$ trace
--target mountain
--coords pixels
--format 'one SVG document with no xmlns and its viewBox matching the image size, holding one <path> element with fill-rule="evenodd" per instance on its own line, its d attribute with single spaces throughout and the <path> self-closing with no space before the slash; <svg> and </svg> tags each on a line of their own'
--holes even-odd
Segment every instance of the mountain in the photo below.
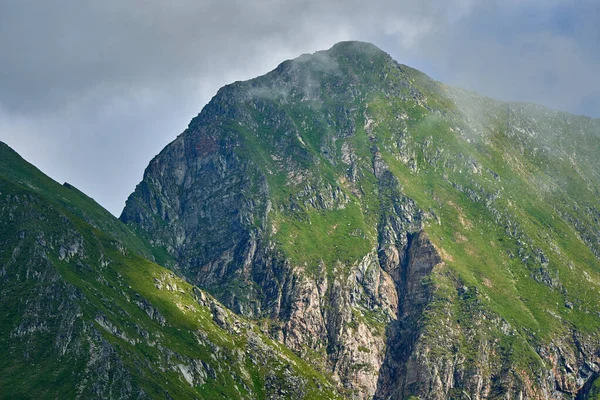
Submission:
<svg viewBox="0 0 600 400">
<path fill-rule="evenodd" d="M 377 398 L 469 399 L 480 398 L 576 399 L 593 396 L 599 386 L 600 356 L 600 120 L 563 113 L 530 104 L 500 102 L 436 82 L 422 73 L 397 62 L 372 44 L 344 41 L 328 50 L 286 61 L 265 76 L 224 86 L 178 138 L 152 160 L 120 218 L 156 252 L 165 252 L 171 259 L 164 264 L 193 284 L 201 287 L 238 315 L 261 322 L 263 331 L 337 382 L 343 397 L 360 399 Z"/>
<path fill-rule="evenodd" d="M 330 49 L 283 62 L 267 75 L 222 87 L 183 133 L 152 160 L 118 220 L 75 187 L 53 181 L 0 142 L 0 398 L 320 399 L 600 399 L 600 120 L 555 111 L 531 104 L 500 102 L 443 84 L 394 60 L 371 43 L 341 42 Z"/>
<path fill-rule="evenodd" d="M 327 378 L 262 332 L 257 325 L 228 311 L 210 295 L 186 282 L 168 270 L 148 260 L 159 258 L 159 254 L 153 255 L 147 244 L 116 218 L 71 185 L 56 183 L 25 161 L 6 145 L 0 142 L 0 305 L 0 399 L 46 398 L 148 399 L 289 398 L 298 396 L 311 399 L 340 398 Z"/>
</svg>

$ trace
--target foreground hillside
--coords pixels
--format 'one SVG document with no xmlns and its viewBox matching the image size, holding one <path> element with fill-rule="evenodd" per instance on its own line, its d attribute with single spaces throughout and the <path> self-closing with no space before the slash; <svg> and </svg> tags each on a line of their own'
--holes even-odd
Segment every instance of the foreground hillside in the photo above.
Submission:
<svg viewBox="0 0 600 400">
<path fill-rule="evenodd" d="M 265 335 L 251 322 L 228 311 L 211 296 L 187 283 L 148 259 L 168 259 L 169 255 L 151 254 L 144 241 L 136 237 L 126 226 L 72 186 L 57 184 L 22 159 L 4 143 L 0 145 L 0 399 L 34 398 L 127 399 L 193 399 L 338 398 L 336 392 L 324 377 L 281 345 Z"/>
<path fill-rule="evenodd" d="M 344 396 L 350 398 L 385 398 L 462 399 L 487 398 L 572 399 L 592 396 L 600 367 L 600 121 L 525 104 L 503 103 L 439 84 L 416 70 L 399 64 L 371 44 L 344 42 L 328 50 L 285 62 L 265 76 L 223 87 L 183 133 L 152 161 L 129 201 L 121 217 L 157 254 L 162 252 L 172 269 L 208 292 L 239 315 L 261 321 L 262 330 L 338 382 Z"/>
</svg>

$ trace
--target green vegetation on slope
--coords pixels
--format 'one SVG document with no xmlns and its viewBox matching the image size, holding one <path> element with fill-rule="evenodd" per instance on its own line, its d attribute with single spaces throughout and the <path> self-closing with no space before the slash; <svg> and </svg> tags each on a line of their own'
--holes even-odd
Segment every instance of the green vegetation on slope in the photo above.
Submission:
<svg viewBox="0 0 600 400">
<path fill-rule="evenodd" d="M 1 143 L 0 168 L 0 279 L 1 283 L 0 344 L 2 351 L 0 366 L 0 398 L 56 397 L 65 398 L 130 397 L 171 398 L 269 398 L 274 390 L 288 398 L 295 398 L 299 392 L 307 399 L 337 398 L 330 383 L 319 373 L 282 346 L 264 335 L 252 324 L 226 310 L 208 295 L 204 294 L 169 271 L 141 257 L 148 252 L 130 230 L 83 194 L 55 183 L 22 159 L 5 145 Z"/>
</svg>

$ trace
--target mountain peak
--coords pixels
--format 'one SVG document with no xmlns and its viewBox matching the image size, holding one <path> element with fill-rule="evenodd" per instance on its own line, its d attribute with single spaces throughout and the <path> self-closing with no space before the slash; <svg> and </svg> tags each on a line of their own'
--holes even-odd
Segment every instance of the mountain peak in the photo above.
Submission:
<svg viewBox="0 0 600 400">
<path fill-rule="evenodd" d="M 302 56 L 296 59 L 300 61 L 308 59 L 327 59 L 334 60 L 338 63 L 356 66 L 360 65 L 375 69 L 379 66 L 383 66 L 386 62 L 394 62 L 391 56 L 373 44 L 368 42 L 356 41 L 343 41 L 335 44 L 328 50 L 319 51 L 311 55 Z"/>
<path fill-rule="evenodd" d="M 395 62 L 390 55 L 371 43 L 358 41 L 344 41 L 334 44 L 330 49 L 300 55 L 299 57 L 282 62 L 273 72 L 300 72 L 300 74 L 311 73 L 332 73 L 337 74 L 357 70 L 372 74 L 379 72 L 387 64 L 391 65 Z M 260 77 L 251 81 L 261 80 L 262 77 Z M 269 72 L 265 77 L 271 75 Z"/>
<path fill-rule="evenodd" d="M 595 280 L 600 283 L 600 205 L 597 200 L 600 183 L 597 129 L 587 119 L 559 117 L 449 89 L 416 70 L 402 66 L 374 44 L 350 41 L 287 61 L 265 76 L 230 86 L 213 99 L 189 129 L 152 161 L 140 185 L 129 199 L 121 219 L 175 258 L 176 268 L 192 282 L 209 291 L 227 307 L 250 318 L 271 319 L 274 336 L 315 365 L 322 365 L 359 398 L 449 398 L 456 387 L 475 398 L 494 392 L 510 397 L 545 398 L 573 398 L 581 388 L 562 384 L 581 375 L 600 347 L 595 345 L 600 326 Z M 556 366 L 555 349 L 547 338 L 564 346 L 576 367 Z M 490 350 L 484 358 L 469 358 L 483 347 Z M 461 380 L 457 376 L 482 376 L 481 380 Z M 472 339 L 474 326 L 479 326 L 476 339 Z M 529 349 L 540 349 L 532 358 Z"/>
<path fill-rule="evenodd" d="M 389 57 L 389 55 L 385 52 L 375 45 L 369 42 L 359 41 L 340 41 L 332 46 L 330 49 L 325 51 L 326 52 L 336 54 L 343 54 L 347 55 L 360 54 L 372 56 L 377 55 L 385 55 Z"/>
</svg>

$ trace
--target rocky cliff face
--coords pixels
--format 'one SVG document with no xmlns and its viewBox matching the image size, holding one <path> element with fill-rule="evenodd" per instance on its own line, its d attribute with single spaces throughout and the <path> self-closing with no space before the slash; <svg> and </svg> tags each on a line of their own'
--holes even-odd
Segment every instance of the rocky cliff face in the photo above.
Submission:
<svg viewBox="0 0 600 400">
<path fill-rule="evenodd" d="M 347 142 L 342 154 L 334 154 L 335 142 L 354 135 L 358 109 L 349 108 L 335 97 L 340 89 L 348 100 L 363 96 L 358 88 L 345 87 L 344 77 L 333 60 L 325 55 L 282 64 L 273 74 L 259 81 L 224 88 L 182 135 L 152 162 L 145 179 L 129 201 L 121 219 L 142 228 L 155 244 L 165 246 L 176 259 L 178 268 L 193 282 L 208 289 L 235 312 L 252 317 L 267 317 L 273 320 L 272 334 L 288 346 L 331 372 L 353 396 L 371 396 L 375 393 L 379 370 L 386 355 L 385 325 L 397 318 L 399 291 L 407 263 L 408 238 L 422 228 L 422 213 L 409 198 L 402 196 L 398 182 L 381 158 L 375 145 L 359 156 Z M 332 109 L 339 115 L 338 130 L 331 139 L 318 129 L 328 129 L 331 123 L 312 72 L 326 76 L 335 73 L 330 95 L 336 106 Z M 381 58 L 393 68 L 397 68 L 389 58 L 367 44 L 356 54 L 341 52 L 341 56 L 357 57 L 348 66 L 363 74 L 369 67 L 369 54 Z M 315 251 L 310 250 L 316 240 L 311 231 L 298 232 L 311 223 L 311 213 L 324 230 L 322 235 L 339 237 Z M 298 121 L 272 98 L 288 104 L 293 97 L 310 103 Z M 290 257 L 285 248 L 301 234 L 307 248 L 296 251 L 311 253 Z M 333 161 L 344 173 L 332 179 L 322 175 Z M 310 143 L 306 133 L 310 129 L 331 143 Z M 362 175 L 368 176 L 370 193 L 361 194 Z M 258 148 L 265 140 L 270 141 L 270 155 Z M 331 154 L 321 152 L 322 146 L 332 146 Z M 363 83 L 357 75 L 355 85 L 362 88 Z M 261 157 L 268 157 L 269 165 L 261 164 Z M 367 225 L 366 218 L 372 219 L 373 226 Z M 317 111 L 319 118 L 311 117 Z"/>
<path fill-rule="evenodd" d="M 597 375 L 600 265 L 598 255 L 600 168 L 600 122 L 527 105 L 502 103 L 445 86 L 397 62 L 372 45 L 346 41 L 328 50 L 285 62 L 265 76 L 223 87 L 182 134 L 151 162 L 142 181 L 128 201 L 121 218 L 158 248 L 165 248 L 175 261 L 173 267 L 189 280 L 210 292 L 236 313 L 265 321 L 263 329 L 317 367 L 333 376 L 348 398 L 571 398 L 585 395 Z"/>
<path fill-rule="evenodd" d="M 145 259 L 151 255 L 145 244 L 115 218 L 70 185 L 58 185 L 23 160 L 5 145 L 0 143 L 0 319 L 0 398 L 161 399 L 217 399 L 240 398 L 305 399 L 340 398 L 331 381 L 260 331 L 256 325 L 234 314 L 208 294 L 189 284 L 169 271 Z"/>
</svg>

